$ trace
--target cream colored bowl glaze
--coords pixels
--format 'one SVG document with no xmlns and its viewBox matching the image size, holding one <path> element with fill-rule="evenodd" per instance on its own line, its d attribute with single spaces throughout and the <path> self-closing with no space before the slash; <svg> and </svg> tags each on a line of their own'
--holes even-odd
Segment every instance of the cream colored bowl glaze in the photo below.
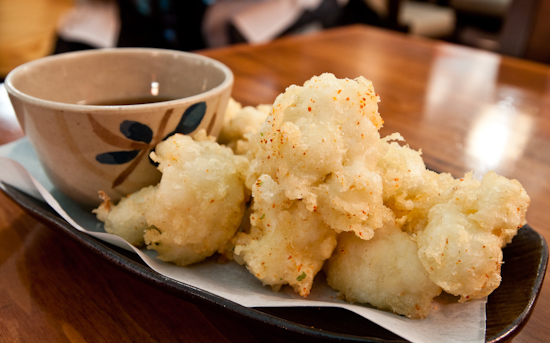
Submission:
<svg viewBox="0 0 550 343">
<path fill-rule="evenodd" d="M 55 55 L 27 63 L 13 70 L 6 78 L 5 85 L 21 126 L 36 151 L 47 174 L 57 189 L 83 206 L 94 207 L 99 204 L 98 190 L 104 191 L 114 200 L 148 185 L 158 182 L 160 174 L 149 159 L 149 154 L 156 144 L 175 132 L 193 135 L 198 129 L 205 129 L 210 135 L 218 136 L 233 83 L 233 74 L 224 64 L 209 58 L 188 52 L 142 48 L 118 48 L 114 49 L 101 49 Z M 153 92 L 160 98 L 169 98 L 175 100 L 133 105 L 89 105 L 124 98 L 151 97 Z"/>
</svg>

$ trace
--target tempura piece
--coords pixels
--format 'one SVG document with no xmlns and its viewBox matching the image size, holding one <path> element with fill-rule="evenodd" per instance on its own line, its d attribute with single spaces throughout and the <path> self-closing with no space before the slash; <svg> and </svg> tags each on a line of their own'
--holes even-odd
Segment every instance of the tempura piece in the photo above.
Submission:
<svg viewBox="0 0 550 343">
<path fill-rule="evenodd" d="M 498 287 L 501 281 L 502 249 L 516 235 L 519 228 L 525 224 L 525 216 L 530 200 L 522 186 L 515 180 L 509 180 L 490 171 L 479 183 L 471 174 L 467 174 L 449 201 L 435 206 L 430 211 L 428 217 L 428 226 L 416 236 L 419 249 L 419 256 L 431 279 L 448 293 L 461 297 L 461 302 L 486 296 Z"/>
<path fill-rule="evenodd" d="M 333 74 L 323 74 L 305 82 L 303 87 L 294 85 L 287 88 L 284 93 L 278 96 L 269 115 L 255 139 L 257 145 L 246 182 L 250 188 L 262 174 L 270 175 L 279 185 L 286 198 L 290 200 L 302 200 L 309 211 L 315 211 L 336 231 L 353 231 L 367 240 L 391 213 L 382 203 L 382 179 L 374 172 L 378 160 L 384 153 L 385 144 L 380 144 L 379 130 L 383 122 L 378 112 L 378 96 L 374 90 L 371 82 L 362 77 L 355 79 L 337 79 Z"/>
<path fill-rule="evenodd" d="M 262 175 L 255 184 L 253 191 L 254 196 L 253 211 L 251 218 L 251 231 L 247 233 L 241 233 L 237 234 L 234 257 L 237 262 L 246 264 L 248 270 L 266 285 L 270 285 L 274 290 L 278 290 L 283 285 L 290 284 L 301 296 L 308 296 L 315 276 L 322 267 L 324 261 L 330 257 L 336 243 L 336 233 L 325 224 L 318 215 L 305 209 L 304 202 L 293 200 L 288 200 L 282 192 L 278 184 L 267 175 Z"/>
<path fill-rule="evenodd" d="M 235 258 L 242 261 L 264 283 L 276 288 L 288 283 L 304 296 L 309 294 L 313 279 L 334 247 L 336 234 L 340 232 L 351 231 L 363 239 L 371 239 L 376 229 L 382 227 L 384 220 L 393 219 L 392 212 L 382 204 L 382 179 L 376 172 L 377 161 L 384 155 L 387 144 L 380 140 L 379 130 L 383 123 L 377 109 L 378 99 L 371 82 L 362 77 L 355 79 L 337 79 L 333 74 L 323 74 L 308 81 L 302 86 L 290 86 L 276 100 L 270 113 L 259 132 L 252 138 L 249 152 L 250 164 L 246 184 L 251 189 L 254 202 L 251 224 L 251 232 L 240 234 L 235 246 Z"/>
<path fill-rule="evenodd" d="M 516 180 L 510 180 L 491 171 L 483 177 L 475 198 L 469 196 L 465 197 L 460 193 L 455 193 L 457 202 L 463 200 L 464 208 L 469 209 L 469 217 L 480 225 L 485 231 L 490 231 L 499 238 L 502 248 L 510 243 L 522 226 L 526 224 L 526 216 L 527 210 L 530 204 L 530 198 L 521 184 Z"/>
<path fill-rule="evenodd" d="M 381 176 L 377 173 L 368 169 L 361 161 L 355 161 L 350 165 L 342 166 L 340 170 L 334 172 L 327 176 L 323 183 L 313 189 L 317 198 L 317 204 L 312 208 L 322 217 L 323 221 L 337 232 L 351 231 L 362 239 L 371 239 L 375 234 L 375 230 L 382 227 L 384 221 L 393 219 L 393 215 L 390 209 L 383 204 L 382 193 L 383 189 Z"/>
<path fill-rule="evenodd" d="M 217 140 L 221 144 L 223 144 L 231 148 L 236 154 L 244 154 L 247 150 L 247 138 L 244 137 L 248 133 L 257 133 L 260 129 L 268 114 L 271 108 L 271 105 L 259 105 L 255 107 L 249 106 L 244 107 L 232 98 L 230 98 L 224 119 L 223 125 Z"/>
<path fill-rule="evenodd" d="M 110 201 L 108 195 L 100 191 L 100 195 L 103 200 L 102 204 L 93 211 L 97 216 L 98 220 L 104 222 L 104 228 L 106 232 L 116 235 L 124 239 L 131 244 L 137 247 L 144 245 L 144 234 L 146 230 L 150 228 L 145 215 L 146 209 L 149 203 L 149 199 L 156 190 L 156 186 L 148 186 L 120 200 L 116 206 Z"/>
<path fill-rule="evenodd" d="M 382 177 L 384 205 L 390 208 L 396 216 L 399 228 L 412 234 L 423 230 L 427 224 L 427 214 L 434 205 L 447 201 L 452 197 L 455 186 L 460 182 L 447 173 L 438 174 L 427 169 L 421 156 L 421 151 L 414 150 L 405 145 L 401 146 L 397 141 L 405 141 L 397 132 L 383 139 L 388 143 L 388 149 L 377 165 L 377 173 Z"/>
<path fill-rule="evenodd" d="M 407 233 L 403 232 L 393 223 L 389 222 L 384 227 L 377 230 L 375 236 L 370 240 L 363 240 L 350 233 L 344 233 L 338 236 L 338 244 L 333 255 L 325 266 L 325 272 L 327 276 L 327 283 L 349 302 L 368 303 L 380 309 L 390 311 L 416 319 L 426 317 L 432 308 L 432 300 L 441 293 L 441 288 L 431 281 L 426 271 L 418 258 L 418 249 L 416 244 Z"/>
<path fill-rule="evenodd" d="M 144 237 L 148 249 L 157 250 L 159 259 L 183 266 L 200 261 L 216 252 L 223 252 L 227 243 L 235 233 L 242 219 L 245 205 L 245 193 L 243 183 L 244 172 L 248 165 L 246 158 L 234 155 L 230 148 L 221 146 L 202 131 L 195 135 L 195 140 L 186 135 L 176 134 L 157 145 L 155 152 L 151 152 L 151 158 L 159 164 L 158 168 L 163 174 L 157 190 L 151 198 L 146 214 L 148 224 L 155 227 L 147 230 Z"/>
</svg>

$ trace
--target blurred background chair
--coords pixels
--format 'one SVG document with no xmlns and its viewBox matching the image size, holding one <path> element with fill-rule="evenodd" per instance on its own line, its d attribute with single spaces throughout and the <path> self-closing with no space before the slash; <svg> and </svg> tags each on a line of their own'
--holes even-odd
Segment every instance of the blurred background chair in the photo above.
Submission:
<svg viewBox="0 0 550 343">
<path fill-rule="evenodd" d="M 455 32 L 455 39 L 458 43 L 493 51 L 499 51 L 499 37 L 509 12 L 509 8 L 513 0 L 446 0 L 448 6 L 454 9 L 457 16 L 457 20 Z"/>
<path fill-rule="evenodd" d="M 362 0 L 375 10 L 382 19 L 382 26 L 420 36 L 435 38 L 448 38 L 454 35 L 456 22 L 456 17 L 455 10 L 448 6 L 442 5 L 439 1 L 419 0 Z"/>
<path fill-rule="evenodd" d="M 547 16 L 550 12 L 550 0 L 364 0 L 374 7 L 392 13 L 385 19 L 402 31 L 429 37 L 443 39 L 451 42 L 539 62 L 550 64 L 550 45 L 547 40 L 550 35 L 550 21 Z M 386 26 L 391 28 L 391 24 Z"/>
<path fill-rule="evenodd" d="M 510 6 L 507 15 L 499 40 L 499 52 L 509 55 L 544 63 L 550 64 L 550 20 L 547 18 L 550 13 L 550 0 L 514 0 Z"/>
<path fill-rule="evenodd" d="M 550 63 L 550 45 L 547 40 L 550 35 L 550 22 L 547 17 L 550 12 L 550 0 L 446 0 L 448 6 L 454 9 L 457 15 L 455 42 L 491 51 L 544 63 Z"/>
</svg>

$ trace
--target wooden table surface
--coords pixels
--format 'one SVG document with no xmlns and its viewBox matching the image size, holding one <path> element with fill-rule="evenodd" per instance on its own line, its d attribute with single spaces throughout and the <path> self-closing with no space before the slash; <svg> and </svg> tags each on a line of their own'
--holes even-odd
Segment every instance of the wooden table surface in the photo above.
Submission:
<svg viewBox="0 0 550 343">
<path fill-rule="evenodd" d="M 361 26 L 353 26 L 314 34 L 285 38 L 266 45 L 251 46 L 239 45 L 216 50 L 199 52 L 225 62 L 235 73 L 234 98 L 244 105 L 270 103 L 290 84 L 301 84 L 314 75 L 332 71 L 336 76 L 353 78 L 362 75 L 372 80 L 381 99 L 380 110 L 385 122 L 382 134 L 400 132 L 411 147 L 422 150 L 427 166 L 438 171 L 449 171 L 457 178 L 469 170 L 480 176 L 492 169 L 509 178 L 518 179 L 525 187 L 532 201 L 527 217 L 529 224 L 550 241 L 550 76 L 550 67 L 477 50 Z M 270 340 L 243 323 L 200 307 L 155 288 L 123 272 L 61 233 L 34 220 L 0 192 L 0 342 L 264 342 Z M 547 342 L 550 337 L 550 286 L 548 280 L 543 286 L 537 305 L 530 320 L 512 342 Z M 0 145 L 23 136 L 15 119 L 9 116 L 0 116 Z"/>
</svg>

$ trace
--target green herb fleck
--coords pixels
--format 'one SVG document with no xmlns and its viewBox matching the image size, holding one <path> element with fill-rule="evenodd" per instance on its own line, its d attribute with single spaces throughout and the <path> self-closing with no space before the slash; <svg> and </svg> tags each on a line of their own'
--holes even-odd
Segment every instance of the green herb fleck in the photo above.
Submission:
<svg viewBox="0 0 550 343">
<path fill-rule="evenodd" d="M 306 278 L 306 274 L 305 272 L 301 272 L 303 273 L 297 277 L 297 281 L 301 281 L 305 279 Z"/>
<path fill-rule="evenodd" d="M 265 218 L 265 214 L 262 214 L 261 218 L 260 216 L 260 220 L 263 220 Z"/>
</svg>

